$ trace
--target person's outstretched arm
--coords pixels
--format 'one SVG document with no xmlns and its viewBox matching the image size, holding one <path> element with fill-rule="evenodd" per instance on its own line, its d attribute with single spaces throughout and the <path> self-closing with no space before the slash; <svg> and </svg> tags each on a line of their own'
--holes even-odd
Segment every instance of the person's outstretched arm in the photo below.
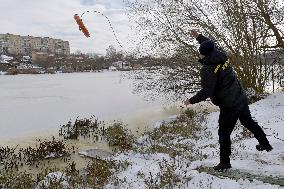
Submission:
<svg viewBox="0 0 284 189">
<path fill-rule="evenodd" d="M 201 76 L 201 90 L 197 92 L 197 94 L 193 96 L 193 97 L 189 99 L 190 104 L 193 104 L 198 103 L 202 101 L 204 101 L 208 98 L 211 97 L 215 89 L 216 84 L 217 80 L 217 74 L 214 73 L 214 67 L 203 67 L 200 74 Z"/>
<path fill-rule="evenodd" d="M 211 96 L 212 96 L 213 92 L 214 92 L 217 79 L 217 75 L 214 72 L 215 68 L 212 66 L 205 66 L 207 67 L 202 67 L 200 74 L 201 78 L 201 90 L 197 92 L 198 93 L 188 100 L 189 103 L 192 104 L 198 103 L 205 100 Z M 191 31 L 191 36 L 195 38 L 200 44 L 205 41 L 210 40 L 210 39 L 206 37 L 194 30 Z"/>
</svg>

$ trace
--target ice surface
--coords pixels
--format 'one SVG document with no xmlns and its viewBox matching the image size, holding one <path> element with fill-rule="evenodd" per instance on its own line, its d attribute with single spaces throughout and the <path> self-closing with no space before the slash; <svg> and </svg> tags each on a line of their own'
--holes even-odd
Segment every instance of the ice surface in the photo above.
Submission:
<svg viewBox="0 0 284 189">
<path fill-rule="evenodd" d="M 44 134 L 50 131 L 56 132 L 59 126 L 67 123 L 70 119 L 74 120 L 78 116 L 81 118 L 87 118 L 94 115 L 102 119 L 108 119 L 119 118 L 120 116 L 150 108 L 156 107 L 160 107 L 161 102 L 146 102 L 140 97 L 132 93 L 129 80 L 121 79 L 121 72 L 105 72 L 103 73 L 76 73 L 68 74 L 36 75 L 18 75 L 14 76 L 0 75 L 0 137 L 2 140 L 33 135 Z"/>
</svg>

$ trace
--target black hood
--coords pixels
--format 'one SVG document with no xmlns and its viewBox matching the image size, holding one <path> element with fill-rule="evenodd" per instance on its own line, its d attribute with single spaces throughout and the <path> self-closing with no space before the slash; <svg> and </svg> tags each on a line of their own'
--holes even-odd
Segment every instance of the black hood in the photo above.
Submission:
<svg viewBox="0 0 284 189">
<path fill-rule="evenodd" d="M 200 44 L 199 51 L 201 55 L 205 55 L 205 56 L 213 52 L 215 48 L 215 46 L 214 42 L 210 40 L 207 40 L 205 41 Z"/>
<path fill-rule="evenodd" d="M 198 61 L 205 65 L 215 65 L 224 64 L 228 59 L 228 58 L 225 53 L 221 51 L 216 48 L 215 48 L 213 52 L 207 55 L 202 59 L 201 59 Z"/>
</svg>

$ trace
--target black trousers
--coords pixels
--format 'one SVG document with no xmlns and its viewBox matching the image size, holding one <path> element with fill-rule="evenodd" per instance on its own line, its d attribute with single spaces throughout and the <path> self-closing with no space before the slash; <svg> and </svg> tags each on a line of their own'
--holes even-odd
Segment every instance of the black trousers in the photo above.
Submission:
<svg viewBox="0 0 284 189">
<path fill-rule="evenodd" d="M 269 141 L 268 141 L 264 132 L 257 122 L 252 119 L 247 100 L 245 99 L 238 105 L 234 107 L 224 108 L 220 108 L 219 123 L 219 130 L 218 130 L 220 149 L 220 161 L 226 163 L 226 162 L 230 162 L 231 148 L 231 141 L 230 136 L 233 130 L 238 119 L 240 120 L 241 124 L 251 132 L 253 133 L 255 137 L 261 145 L 265 145 L 269 144 Z"/>
</svg>

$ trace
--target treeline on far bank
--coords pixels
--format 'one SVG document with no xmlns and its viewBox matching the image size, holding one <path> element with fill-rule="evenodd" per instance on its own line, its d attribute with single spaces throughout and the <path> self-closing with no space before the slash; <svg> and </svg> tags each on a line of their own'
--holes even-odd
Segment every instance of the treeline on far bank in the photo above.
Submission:
<svg viewBox="0 0 284 189">
<path fill-rule="evenodd" d="M 168 57 L 159 56 L 159 57 L 149 55 L 141 56 L 134 55 L 130 53 L 122 52 L 118 52 L 114 51 L 105 55 L 99 55 L 91 53 L 83 54 L 85 53 L 78 52 L 68 55 L 60 55 L 44 53 L 39 52 L 35 53 L 31 56 L 21 55 L 6 54 L 1 56 L 6 57 L 7 61 L 3 58 L 0 64 L 0 71 L 5 72 L 10 75 L 23 74 L 30 74 L 53 73 L 59 72 L 68 73 L 77 72 L 94 71 L 98 71 L 115 67 L 119 70 L 134 70 L 158 66 L 167 66 L 174 67 L 182 65 L 188 65 L 188 61 L 193 61 L 188 58 L 174 56 Z"/>
</svg>

